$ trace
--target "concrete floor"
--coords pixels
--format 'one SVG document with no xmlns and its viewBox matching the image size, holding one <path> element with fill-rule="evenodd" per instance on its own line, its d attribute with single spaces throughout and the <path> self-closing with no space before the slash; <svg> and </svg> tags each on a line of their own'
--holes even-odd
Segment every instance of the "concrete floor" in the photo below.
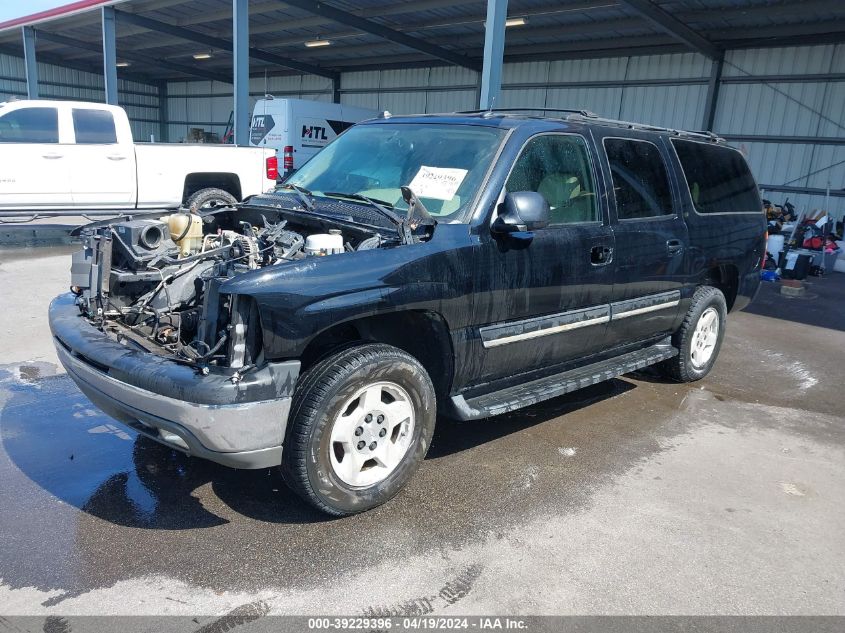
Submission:
<svg viewBox="0 0 845 633">
<path fill-rule="evenodd" d="M 440 423 L 429 456 L 408 488 L 389 504 L 364 515 L 332 521 L 310 510 L 288 491 L 276 471 L 235 471 L 180 455 L 122 429 L 92 407 L 57 367 L 46 323 L 46 304 L 68 284 L 68 247 L 0 251 L 0 286 L 5 290 L 0 327 L 0 614 L 224 614 L 244 605 L 261 605 L 261 613 L 616 614 L 845 614 L 845 411 L 843 381 L 845 362 L 845 274 L 813 280 L 806 299 L 785 299 L 769 284 L 749 311 L 732 315 L 721 357 L 711 377 L 692 385 L 669 384 L 648 373 L 626 377 L 519 412 L 472 424 Z"/>
</svg>

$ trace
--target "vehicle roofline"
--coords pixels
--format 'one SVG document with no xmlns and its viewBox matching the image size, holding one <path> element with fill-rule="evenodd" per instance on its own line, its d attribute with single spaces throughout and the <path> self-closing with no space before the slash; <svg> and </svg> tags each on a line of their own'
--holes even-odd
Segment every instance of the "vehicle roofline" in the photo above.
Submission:
<svg viewBox="0 0 845 633">
<path fill-rule="evenodd" d="M 506 127 L 519 127 L 533 123 L 538 124 L 546 123 L 552 126 L 561 124 L 590 126 L 667 134 L 672 137 L 694 139 L 699 141 L 726 144 L 727 140 L 709 131 L 686 130 L 602 117 L 587 110 L 534 108 L 516 108 L 511 109 L 476 110 L 445 113 L 405 114 L 396 116 L 384 111 L 379 117 L 362 122 L 370 124 L 390 122 L 397 123 L 426 121 L 433 122 L 452 122 L 470 125 L 484 125 L 492 127 L 503 127 L 502 123 L 507 123 Z M 531 112 L 560 112 L 563 116 L 545 116 L 529 114 Z"/>
</svg>

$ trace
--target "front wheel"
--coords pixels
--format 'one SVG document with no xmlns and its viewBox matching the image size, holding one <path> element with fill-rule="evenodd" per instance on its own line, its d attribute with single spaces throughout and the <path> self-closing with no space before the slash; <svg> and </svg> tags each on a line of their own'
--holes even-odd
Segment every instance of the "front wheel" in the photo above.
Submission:
<svg viewBox="0 0 845 633">
<path fill-rule="evenodd" d="M 305 500 L 326 513 L 341 516 L 368 510 L 389 500 L 407 483 L 426 455 L 436 422 L 436 403 L 433 385 L 426 371 L 414 357 L 394 347 L 382 344 L 367 344 L 346 349 L 323 360 L 305 374 L 295 392 L 283 452 L 282 473 L 289 486 Z"/>
<path fill-rule="evenodd" d="M 680 382 L 693 382 L 703 378 L 711 371 L 719 352 L 724 336 L 727 311 L 726 302 L 723 294 L 719 289 L 703 285 L 696 290 L 689 309 L 681 327 L 672 337 L 672 343 L 679 351 L 678 355 L 664 362 L 661 367 L 665 375 Z"/>
</svg>

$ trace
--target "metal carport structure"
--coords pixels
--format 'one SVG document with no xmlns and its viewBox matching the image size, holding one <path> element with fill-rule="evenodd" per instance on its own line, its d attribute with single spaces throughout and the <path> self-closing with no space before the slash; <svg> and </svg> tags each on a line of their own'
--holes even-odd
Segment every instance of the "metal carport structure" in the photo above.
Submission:
<svg viewBox="0 0 845 633">
<path fill-rule="evenodd" d="M 38 94 L 37 61 L 103 75 L 106 100 L 117 101 L 117 79 L 156 87 L 160 105 L 159 123 L 166 127 L 168 86 L 174 82 L 200 80 L 233 85 L 236 139 L 245 142 L 249 77 L 314 76 L 329 81 L 334 102 L 353 95 L 354 88 L 344 88 L 341 78 L 366 71 L 409 71 L 424 68 L 452 67 L 469 80 L 430 89 L 474 89 L 476 104 L 514 105 L 501 91 L 503 63 L 512 64 L 693 53 L 702 71 L 669 78 L 623 79 L 605 76 L 538 80 L 510 80 L 508 90 L 530 93 L 544 83 L 546 91 L 584 89 L 600 91 L 616 86 L 698 85 L 695 128 L 713 129 L 720 92 L 740 84 L 836 86 L 836 99 L 845 71 L 833 58 L 823 72 L 765 72 L 751 77 L 732 70 L 725 52 L 845 43 L 845 3 L 836 0 L 569 0 L 560 3 L 547 0 L 371 0 L 319 2 L 312 0 L 81 0 L 62 10 L 0 24 L 0 53 L 25 58 L 29 93 Z M 818 102 L 789 90 L 784 98 L 818 115 L 819 123 L 787 135 L 779 131 L 726 133 L 731 142 L 841 150 L 845 145 L 841 118 L 822 113 Z M 803 183 L 771 182 L 768 188 L 819 194 L 808 178 Z"/>
</svg>

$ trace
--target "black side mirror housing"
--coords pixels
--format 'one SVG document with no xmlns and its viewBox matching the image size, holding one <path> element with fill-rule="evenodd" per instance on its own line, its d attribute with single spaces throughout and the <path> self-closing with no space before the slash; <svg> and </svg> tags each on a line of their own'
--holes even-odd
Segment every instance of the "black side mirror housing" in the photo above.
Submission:
<svg viewBox="0 0 845 633">
<path fill-rule="evenodd" d="M 548 226 L 550 219 L 550 206 L 544 197 L 540 193 L 524 191 L 522 192 L 513 192 L 506 194 L 504 201 L 500 206 L 498 216 L 491 226 L 491 230 L 494 234 L 503 235 L 518 233 L 528 233 Z"/>
</svg>

